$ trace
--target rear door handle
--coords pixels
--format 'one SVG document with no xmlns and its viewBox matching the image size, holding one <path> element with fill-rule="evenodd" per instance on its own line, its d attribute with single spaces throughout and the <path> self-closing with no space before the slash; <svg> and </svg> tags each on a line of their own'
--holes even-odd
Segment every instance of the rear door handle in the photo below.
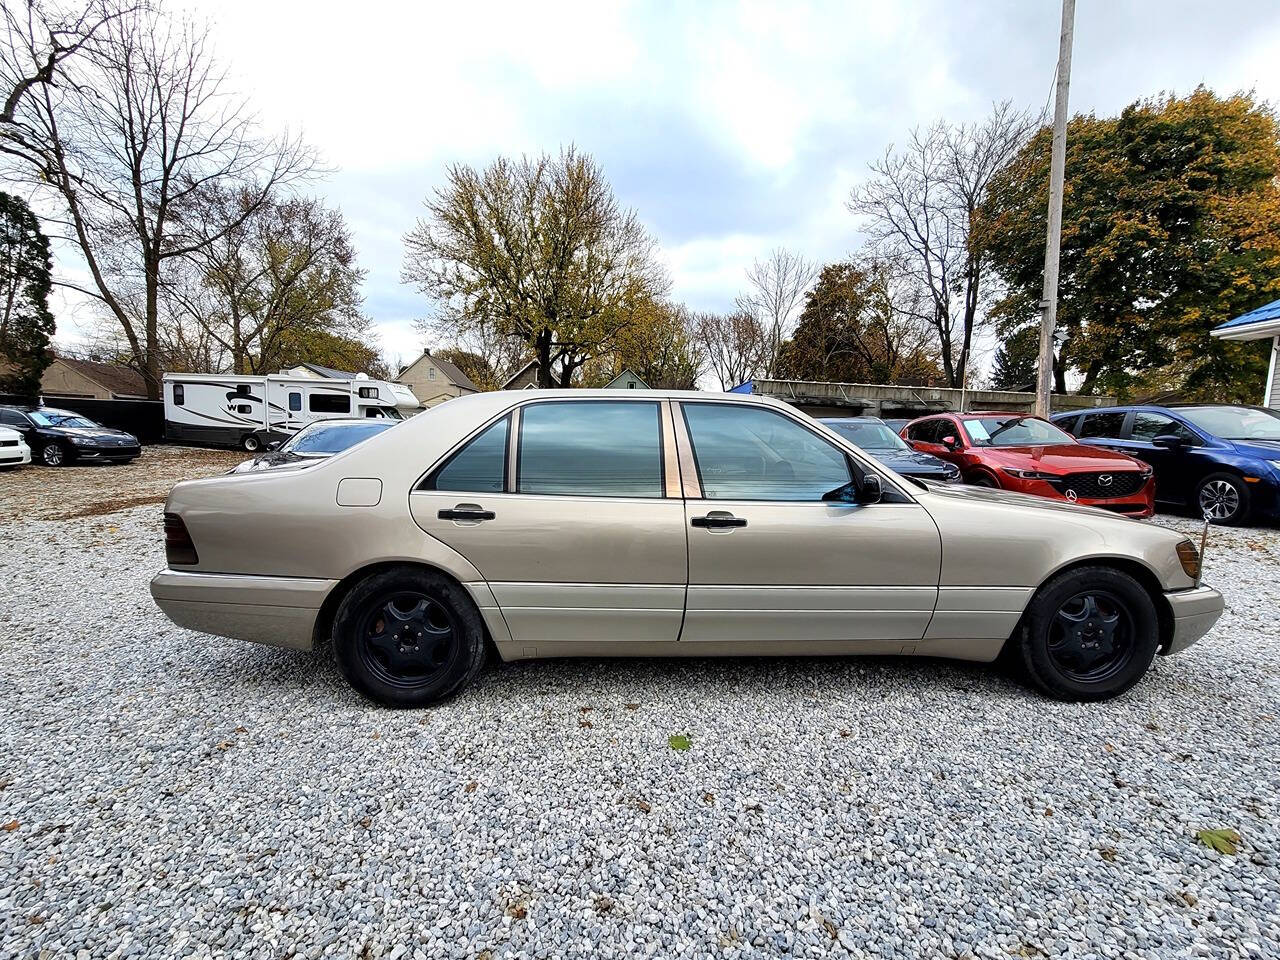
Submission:
<svg viewBox="0 0 1280 960">
<path fill-rule="evenodd" d="M 437 517 L 442 520 L 465 521 L 485 521 L 495 519 L 495 512 L 468 506 L 461 505 L 452 509 L 442 509 L 438 511 Z"/>
<path fill-rule="evenodd" d="M 713 513 L 708 515 L 691 519 L 691 526 L 702 528 L 729 528 L 744 527 L 748 524 L 746 518 L 739 518 L 727 513 Z"/>
</svg>

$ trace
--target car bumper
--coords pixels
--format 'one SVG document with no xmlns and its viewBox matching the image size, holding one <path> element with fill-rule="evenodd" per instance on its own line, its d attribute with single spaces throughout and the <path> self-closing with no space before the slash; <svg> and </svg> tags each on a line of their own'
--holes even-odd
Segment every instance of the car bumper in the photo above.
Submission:
<svg viewBox="0 0 1280 960">
<path fill-rule="evenodd" d="M 1205 585 L 1191 589 L 1164 593 L 1172 615 L 1172 628 L 1168 643 L 1160 652 L 1167 655 L 1178 653 L 1200 640 L 1217 622 L 1224 610 L 1223 596 L 1217 591 Z"/>
<path fill-rule="evenodd" d="M 104 447 L 91 447 L 75 446 L 74 451 L 74 456 L 77 461 L 88 462 L 95 462 L 120 461 L 136 459 L 141 453 L 140 446 Z"/>
<path fill-rule="evenodd" d="M 0 447 L 0 466 L 13 466 L 31 464 L 31 450 L 26 444 L 20 444 L 14 447 Z"/>
<path fill-rule="evenodd" d="M 301 650 L 312 650 L 314 629 L 321 605 L 337 581 L 324 579 L 271 577 L 189 572 L 165 569 L 152 578 L 150 587 L 153 599 L 168 618 L 180 626 L 215 635 Z"/>
</svg>

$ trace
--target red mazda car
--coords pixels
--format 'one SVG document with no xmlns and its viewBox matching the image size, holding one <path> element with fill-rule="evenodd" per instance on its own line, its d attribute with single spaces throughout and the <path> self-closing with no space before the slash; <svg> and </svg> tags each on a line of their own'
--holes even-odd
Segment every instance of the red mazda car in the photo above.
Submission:
<svg viewBox="0 0 1280 960">
<path fill-rule="evenodd" d="M 935 415 L 915 420 L 903 427 L 900 435 L 916 450 L 931 454 L 959 466 L 964 482 L 1099 507 L 1140 519 L 1154 514 L 1154 485 L 1151 466 L 1129 456 L 1080 444 L 1074 437 L 1041 418 L 1002 412 Z"/>
</svg>

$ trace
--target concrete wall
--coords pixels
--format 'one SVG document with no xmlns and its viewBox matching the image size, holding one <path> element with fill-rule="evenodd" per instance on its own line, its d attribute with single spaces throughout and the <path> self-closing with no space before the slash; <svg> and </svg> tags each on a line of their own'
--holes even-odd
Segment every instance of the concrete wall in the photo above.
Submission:
<svg viewBox="0 0 1280 960">
<path fill-rule="evenodd" d="M 833 383 L 755 379 L 752 392 L 788 401 L 812 416 L 852 416 L 861 415 L 897 418 L 921 416 L 931 412 L 995 410 L 1030 414 L 1034 410 L 1035 394 L 1014 391 L 968 390 L 934 387 L 910 387 L 876 384 Z M 1053 412 L 1113 405 L 1117 402 L 1113 397 L 1054 395 L 1052 401 Z"/>
</svg>

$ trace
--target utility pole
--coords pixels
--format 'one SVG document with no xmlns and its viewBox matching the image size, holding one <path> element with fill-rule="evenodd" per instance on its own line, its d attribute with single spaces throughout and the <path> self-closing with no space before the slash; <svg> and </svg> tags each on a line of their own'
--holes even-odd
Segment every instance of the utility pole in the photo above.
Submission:
<svg viewBox="0 0 1280 960">
<path fill-rule="evenodd" d="M 1059 58 L 1057 72 L 1051 160 L 1047 239 L 1045 260 L 1036 405 L 1035 413 L 1042 417 L 1049 417 L 1053 379 L 1053 363 L 1062 216 L 1062 206 L 1070 75 L 1074 22 L 1075 0 L 1063 0 Z"/>
</svg>

